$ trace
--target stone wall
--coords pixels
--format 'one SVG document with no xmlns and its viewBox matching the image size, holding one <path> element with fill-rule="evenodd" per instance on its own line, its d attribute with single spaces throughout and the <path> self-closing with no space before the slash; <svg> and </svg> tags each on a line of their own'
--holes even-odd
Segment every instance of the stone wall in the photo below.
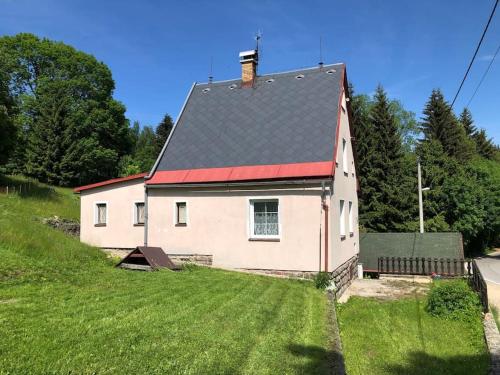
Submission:
<svg viewBox="0 0 500 375">
<path fill-rule="evenodd" d="M 335 298 L 338 299 L 357 276 L 358 254 L 344 263 L 332 272 L 332 276 L 335 286 Z"/>
<path fill-rule="evenodd" d="M 169 258 L 176 264 L 180 264 L 191 263 L 199 265 L 207 266 L 211 266 L 212 265 L 213 257 L 212 255 L 192 254 L 168 254 Z"/>
<path fill-rule="evenodd" d="M 251 273 L 279 277 L 284 277 L 300 279 L 306 279 L 308 280 L 313 279 L 317 272 L 311 271 L 306 271 L 284 270 L 258 269 L 239 269 L 239 270 Z"/>
</svg>

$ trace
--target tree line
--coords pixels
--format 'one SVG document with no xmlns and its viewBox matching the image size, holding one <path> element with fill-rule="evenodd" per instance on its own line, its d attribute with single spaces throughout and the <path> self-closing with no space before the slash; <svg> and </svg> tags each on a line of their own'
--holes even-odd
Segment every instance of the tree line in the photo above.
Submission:
<svg viewBox="0 0 500 375">
<path fill-rule="evenodd" d="M 351 85 L 351 116 L 360 188 L 359 221 L 361 230 L 372 232 L 416 232 L 419 228 L 417 184 L 417 161 L 421 162 L 424 187 L 430 187 L 429 191 L 424 192 L 424 225 L 426 231 L 458 231 L 463 234 L 465 249 L 468 254 L 499 244 L 500 224 L 500 153 L 498 147 L 487 136 L 485 130 L 476 128 L 470 111 L 466 107 L 457 117 L 439 89 L 433 90 L 423 110 L 423 118 L 418 122 L 413 113 L 406 111 L 398 101 L 389 99 L 380 85 L 373 96 L 355 94 Z"/>
<path fill-rule="evenodd" d="M 140 127 L 137 122 L 131 127 L 125 115 L 125 106 L 113 98 L 115 84 L 110 70 L 105 64 L 96 60 L 93 56 L 76 50 L 72 47 L 62 43 L 39 38 L 31 34 L 20 34 L 13 36 L 0 37 L 0 171 L 13 174 L 22 174 L 36 178 L 40 181 L 63 186 L 81 185 L 122 175 L 147 171 L 151 168 L 173 125 L 171 118 L 167 115 L 154 131 L 152 127 Z"/>
<path fill-rule="evenodd" d="M 135 122 L 131 125 L 125 115 L 125 106 L 112 97 L 115 86 L 110 69 L 92 56 L 65 44 L 39 38 L 31 34 L 0 37 L 0 173 L 22 174 L 34 177 L 43 182 L 64 186 L 76 186 L 116 177 L 149 171 L 173 127 L 172 119 L 167 114 L 155 129 Z M 424 186 L 431 187 L 424 195 L 425 231 L 459 231 L 463 234 L 467 250 L 474 251 L 499 244 L 500 222 L 500 163 L 499 150 L 483 129 L 477 129 L 470 111 L 466 108 L 457 117 L 439 89 L 432 91 L 423 111 L 423 118 L 419 120 L 398 101 L 389 99 L 380 85 L 372 96 L 355 93 L 350 86 L 351 116 L 360 188 L 359 223 L 362 230 L 378 232 L 418 231 L 418 212 L 416 171 L 417 159 L 422 165 Z"/>
</svg>

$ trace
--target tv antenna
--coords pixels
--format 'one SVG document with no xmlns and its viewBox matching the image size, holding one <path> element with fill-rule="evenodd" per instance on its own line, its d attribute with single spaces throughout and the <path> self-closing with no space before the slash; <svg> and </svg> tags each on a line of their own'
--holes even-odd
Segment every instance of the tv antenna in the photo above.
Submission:
<svg viewBox="0 0 500 375">
<path fill-rule="evenodd" d="M 324 64 L 323 60 L 322 45 L 322 36 L 320 36 L 319 39 L 319 60 L 320 60 L 318 64 L 321 70 Z"/>
<path fill-rule="evenodd" d="M 211 56 L 210 61 L 210 67 L 208 79 L 208 83 L 211 84 L 213 81 L 213 56 Z"/>
</svg>

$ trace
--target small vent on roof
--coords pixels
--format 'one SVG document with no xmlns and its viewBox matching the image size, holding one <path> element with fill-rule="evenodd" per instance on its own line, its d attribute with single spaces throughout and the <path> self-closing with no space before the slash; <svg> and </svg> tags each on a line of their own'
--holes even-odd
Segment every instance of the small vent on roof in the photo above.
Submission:
<svg viewBox="0 0 500 375">
<path fill-rule="evenodd" d="M 272 78 L 268 79 L 267 78 L 266 83 L 268 83 L 269 84 L 274 82 L 275 80 Z"/>
<path fill-rule="evenodd" d="M 236 88 L 238 86 L 235 84 L 231 84 L 229 87 L 230 90 L 232 90 Z"/>
<path fill-rule="evenodd" d="M 212 89 L 208 88 L 205 88 L 201 91 L 204 93 L 206 93 L 210 91 Z"/>
<path fill-rule="evenodd" d="M 297 79 L 303 79 L 304 77 L 304 75 L 302 74 L 300 74 L 294 77 Z"/>
<path fill-rule="evenodd" d="M 337 71 L 335 69 L 331 69 L 325 72 L 328 74 L 333 74 Z"/>
</svg>

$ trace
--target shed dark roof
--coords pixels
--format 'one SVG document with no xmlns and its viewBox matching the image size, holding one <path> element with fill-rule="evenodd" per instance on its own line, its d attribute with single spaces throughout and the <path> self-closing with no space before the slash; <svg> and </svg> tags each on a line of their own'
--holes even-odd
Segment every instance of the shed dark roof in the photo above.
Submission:
<svg viewBox="0 0 500 375">
<path fill-rule="evenodd" d="M 340 97 L 343 87 L 345 71 L 344 64 L 325 65 L 322 69 L 314 68 L 257 77 L 253 88 L 241 88 L 241 80 L 195 84 L 164 152 L 161 157 L 155 171 L 184 171 L 198 169 L 291 164 L 324 162 L 333 160 Z"/>
</svg>

